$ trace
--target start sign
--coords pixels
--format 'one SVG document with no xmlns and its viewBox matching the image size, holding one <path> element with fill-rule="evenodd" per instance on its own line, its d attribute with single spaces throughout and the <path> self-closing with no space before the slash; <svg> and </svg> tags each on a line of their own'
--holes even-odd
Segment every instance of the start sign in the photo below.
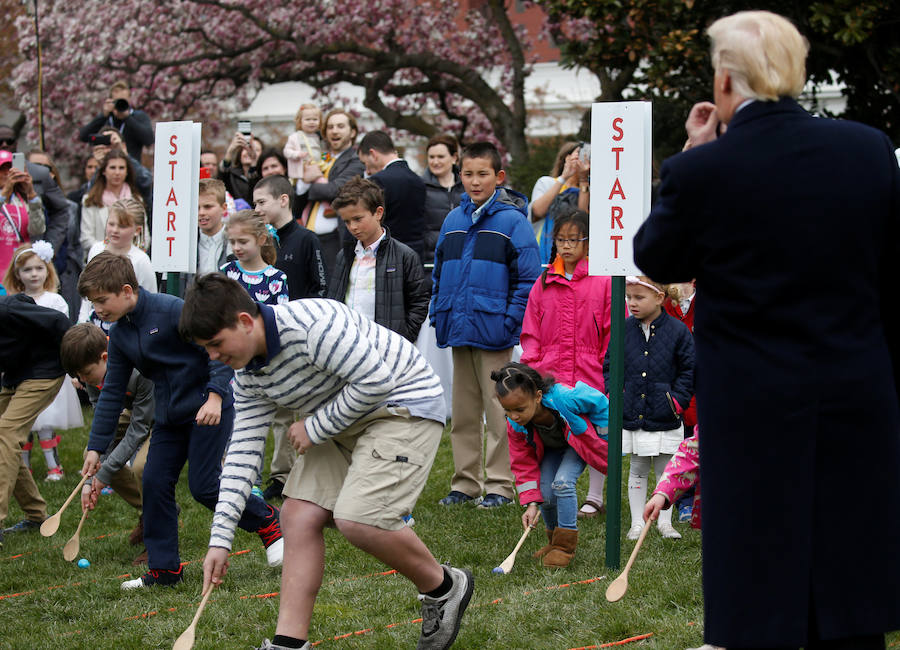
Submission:
<svg viewBox="0 0 900 650">
<path fill-rule="evenodd" d="M 589 269 L 589 274 L 615 276 L 636 275 L 640 273 L 633 261 L 632 239 L 650 210 L 652 163 L 651 138 L 651 104 L 647 102 L 607 102 L 592 104 Z"/>
<path fill-rule="evenodd" d="M 197 259 L 197 221 L 201 134 L 201 124 L 189 121 L 157 123 L 156 130 L 154 160 L 153 215 L 151 247 L 151 258 L 154 272 L 195 272 Z"/>
</svg>

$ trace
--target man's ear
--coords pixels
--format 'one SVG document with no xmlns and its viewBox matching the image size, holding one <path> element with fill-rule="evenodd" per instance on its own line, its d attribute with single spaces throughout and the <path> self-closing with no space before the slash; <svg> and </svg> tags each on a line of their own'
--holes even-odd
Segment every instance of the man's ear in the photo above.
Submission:
<svg viewBox="0 0 900 650">
<path fill-rule="evenodd" d="M 238 317 L 238 325 L 246 332 L 252 331 L 255 325 L 254 317 L 247 312 L 239 312 Z"/>
<path fill-rule="evenodd" d="M 109 352 L 105 351 L 101 353 L 101 361 L 106 362 L 108 359 L 108 353 Z"/>
</svg>

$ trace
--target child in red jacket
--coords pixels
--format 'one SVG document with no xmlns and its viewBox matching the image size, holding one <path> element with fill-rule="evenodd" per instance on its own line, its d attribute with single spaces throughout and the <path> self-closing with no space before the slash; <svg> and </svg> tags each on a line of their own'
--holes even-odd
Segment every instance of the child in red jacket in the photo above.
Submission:
<svg viewBox="0 0 900 650">
<path fill-rule="evenodd" d="M 576 483 L 587 464 L 605 473 L 607 468 L 607 453 L 608 399 L 599 391 L 581 382 L 572 388 L 557 384 L 552 377 L 543 377 L 529 365 L 512 362 L 491 374 L 498 399 L 506 414 L 511 469 L 515 477 L 520 503 L 528 506 L 521 520 L 526 528 L 534 526 L 539 510 L 544 520 L 550 543 L 534 554 L 548 567 L 565 567 L 570 563 L 577 545 L 577 506 Z"/>
</svg>

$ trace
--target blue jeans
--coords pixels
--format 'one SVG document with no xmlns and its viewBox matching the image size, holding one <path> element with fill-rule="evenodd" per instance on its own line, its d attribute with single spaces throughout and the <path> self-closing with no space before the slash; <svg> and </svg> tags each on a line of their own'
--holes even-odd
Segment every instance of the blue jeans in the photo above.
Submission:
<svg viewBox="0 0 900 650">
<path fill-rule="evenodd" d="M 151 569 L 177 570 L 180 563 L 178 548 L 178 528 L 175 498 L 175 488 L 184 465 L 188 462 L 188 483 L 191 494 L 195 500 L 211 510 L 216 509 L 223 454 L 232 433 L 234 406 L 222 410 L 220 423 L 215 426 L 201 426 L 191 422 L 178 425 L 155 425 L 151 436 L 148 456 L 143 475 L 144 542 L 148 552 L 148 564 Z M 250 495 L 238 526 L 247 531 L 256 531 L 268 524 L 269 507 L 260 498 Z"/>
<path fill-rule="evenodd" d="M 557 526 L 577 531 L 577 505 L 576 482 L 586 466 L 585 461 L 569 446 L 565 448 L 555 449 L 545 448 L 545 453 L 540 465 L 540 489 L 545 502 L 540 506 L 543 519 L 548 530 L 554 530 Z"/>
</svg>

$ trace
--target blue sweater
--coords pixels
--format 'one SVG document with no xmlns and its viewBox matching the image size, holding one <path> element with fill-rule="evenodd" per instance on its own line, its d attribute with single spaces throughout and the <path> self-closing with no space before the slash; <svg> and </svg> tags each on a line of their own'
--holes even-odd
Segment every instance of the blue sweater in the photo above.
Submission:
<svg viewBox="0 0 900 650">
<path fill-rule="evenodd" d="M 694 354 L 693 337 L 685 324 L 662 311 L 659 317 L 652 321 L 649 340 L 644 335 L 639 321 L 631 315 L 625 322 L 624 341 L 624 373 L 623 428 L 627 430 L 665 431 L 675 429 L 681 424 L 681 418 L 670 406 L 666 397 L 666 392 L 685 410 L 694 392 Z M 609 376 L 609 349 L 604 360 L 604 378 L 608 386 Z"/>
<path fill-rule="evenodd" d="M 179 425 L 191 422 L 212 390 L 221 396 L 223 409 L 234 404 L 230 384 L 234 372 L 222 363 L 212 361 L 201 347 L 183 340 L 179 335 L 178 326 L 183 302 L 180 298 L 165 294 L 151 294 L 140 288 L 135 308 L 111 327 L 109 339 L 107 373 L 95 410 L 88 446 L 89 450 L 105 452 L 114 436 L 130 376 L 134 368 L 154 383 L 155 407 L 155 421 L 157 425 Z"/>
<path fill-rule="evenodd" d="M 463 194 L 460 205 L 449 214 L 443 223 L 436 248 L 433 275 L 433 294 L 430 310 L 431 323 L 436 327 L 436 337 L 439 347 L 468 346 L 492 350 L 508 349 L 518 343 L 528 295 L 541 270 L 536 239 L 526 216 L 527 198 L 512 190 L 498 187 L 489 203 L 474 223 L 472 217 L 476 207 L 467 194 Z"/>
</svg>

